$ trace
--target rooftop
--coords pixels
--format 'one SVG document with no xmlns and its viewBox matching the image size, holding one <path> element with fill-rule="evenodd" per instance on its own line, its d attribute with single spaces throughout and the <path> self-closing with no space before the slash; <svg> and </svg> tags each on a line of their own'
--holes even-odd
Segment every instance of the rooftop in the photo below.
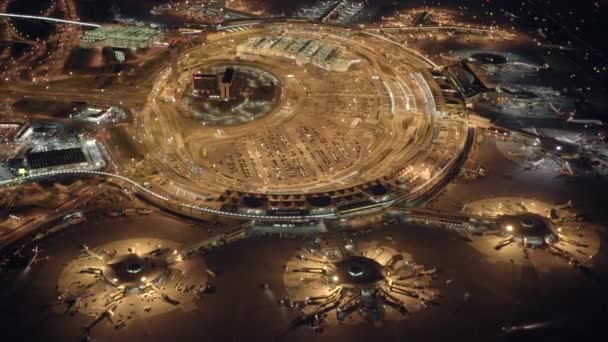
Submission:
<svg viewBox="0 0 608 342">
<path fill-rule="evenodd" d="M 103 39 L 118 39 L 139 40 L 144 41 L 153 38 L 159 34 L 159 31 L 155 29 L 147 27 L 129 26 L 106 25 L 95 29 L 85 32 L 83 39 L 90 39 L 94 40 Z"/>
</svg>

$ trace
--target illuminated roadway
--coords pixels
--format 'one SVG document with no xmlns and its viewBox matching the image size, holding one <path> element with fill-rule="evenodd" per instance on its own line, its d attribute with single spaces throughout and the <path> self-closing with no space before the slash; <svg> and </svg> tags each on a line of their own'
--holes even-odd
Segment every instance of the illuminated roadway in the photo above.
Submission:
<svg viewBox="0 0 608 342">
<path fill-rule="evenodd" d="M 189 209 L 195 210 L 206 213 L 229 217 L 245 219 L 287 220 L 317 219 L 337 217 L 336 213 L 324 214 L 315 214 L 299 216 L 286 216 L 276 215 L 270 216 L 258 214 L 245 214 L 220 210 L 216 210 L 211 208 L 183 203 L 164 195 L 155 192 L 133 180 L 122 175 L 100 171 L 93 171 L 73 169 L 74 170 L 63 170 L 43 172 L 31 175 L 19 177 L 13 179 L 0 181 L 0 186 L 12 186 L 42 178 L 49 177 L 53 177 L 67 175 L 84 175 L 101 176 L 109 178 L 114 178 L 126 182 L 140 191 L 157 199 L 167 202 Z"/>
<path fill-rule="evenodd" d="M 47 39 L 41 41 L 27 38 L 17 31 L 10 21 L 5 26 L 11 43 L 18 42 L 30 45 L 32 47 L 31 51 L 8 61 L 6 71 L 2 78 L 17 80 L 22 78 L 35 81 L 35 76 L 42 81 L 47 81 L 55 77 L 61 78 L 68 58 L 73 48 L 77 46 L 82 32 L 77 26 L 86 27 L 99 27 L 95 24 L 79 22 L 77 10 L 73 0 L 59 0 L 51 2 L 51 6 L 38 16 L 6 13 L 9 6 L 14 0 L 10 0 L 0 3 L 0 17 L 4 17 L 6 21 L 13 19 L 35 20 L 51 22 L 58 24 L 57 30 Z M 58 8 L 66 19 L 51 18 L 47 16 L 56 11 Z"/>
<path fill-rule="evenodd" d="M 98 28 L 102 26 L 96 24 L 62 19 L 46 17 L 42 16 L 37 16 L 18 14 L 4 13 L 0 13 L 0 17 L 16 18 L 20 19 L 24 19 L 44 21 L 66 24 Z"/>
</svg>

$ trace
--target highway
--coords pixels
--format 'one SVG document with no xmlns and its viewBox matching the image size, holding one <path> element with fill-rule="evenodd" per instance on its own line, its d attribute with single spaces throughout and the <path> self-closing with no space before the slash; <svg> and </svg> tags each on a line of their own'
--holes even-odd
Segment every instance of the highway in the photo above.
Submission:
<svg viewBox="0 0 608 342">
<path fill-rule="evenodd" d="M 4 17 L 21 19 L 34 20 L 47 21 L 57 23 L 74 25 L 98 28 L 102 26 L 96 24 L 70 20 L 40 16 L 36 16 L 19 14 L 4 13 L 0 12 L 0 17 Z"/>
<path fill-rule="evenodd" d="M 15 0 L 10 0 L 0 3 L 0 16 L 4 17 L 7 22 L 6 29 L 12 43 L 18 42 L 30 45 L 32 49 L 16 58 L 8 60 L 6 70 L 1 77 L 13 81 L 24 79 L 29 81 L 37 79 L 47 81 L 56 78 L 62 78 L 65 65 L 73 48 L 77 46 L 79 41 L 82 27 L 70 23 L 79 23 L 77 10 L 73 0 L 61 0 L 53 1 L 47 9 L 37 16 L 7 13 L 8 6 Z M 18 31 L 10 21 L 11 19 L 30 20 L 41 20 L 58 24 L 56 29 L 47 39 L 42 40 L 26 37 Z M 66 19 L 46 17 L 58 10 Z"/>
<path fill-rule="evenodd" d="M 58 85 L 45 86 L 37 84 L 28 83 L 17 80 L 7 82 L 0 83 L 0 93 L 4 94 L 8 97 L 57 100 L 62 101 L 85 102 L 93 104 L 120 105 L 127 107 L 132 107 L 139 106 L 145 103 L 148 90 L 144 89 L 112 90 L 91 89 L 85 87 L 79 88 L 69 87 L 65 87 Z"/>
</svg>

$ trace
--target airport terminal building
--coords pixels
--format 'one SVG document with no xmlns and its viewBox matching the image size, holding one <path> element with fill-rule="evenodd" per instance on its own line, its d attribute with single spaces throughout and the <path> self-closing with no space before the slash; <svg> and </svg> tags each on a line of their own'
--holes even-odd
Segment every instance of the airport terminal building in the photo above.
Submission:
<svg viewBox="0 0 608 342">
<path fill-rule="evenodd" d="M 252 55 L 281 57 L 295 60 L 298 65 L 312 64 L 329 71 L 340 72 L 347 72 L 353 61 L 339 57 L 341 50 L 339 46 L 318 40 L 300 37 L 282 36 L 273 36 L 269 37 L 254 37 L 237 47 L 238 56 L 248 54 Z"/>
<path fill-rule="evenodd" d="M 155 43 L 163 40 L 163 35 L 161 31 L 153 28 L 147 27 L 109 25 L 105 25 L 86 32 L 81 38 L 79 46 L 88 48 L 103 47 L 126 48 L 149 48 Z"/>
</svg>

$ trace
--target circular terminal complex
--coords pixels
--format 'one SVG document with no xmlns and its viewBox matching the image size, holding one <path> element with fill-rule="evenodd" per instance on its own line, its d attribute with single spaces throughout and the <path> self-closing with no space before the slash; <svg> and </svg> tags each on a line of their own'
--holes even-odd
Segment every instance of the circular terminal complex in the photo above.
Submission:
<svg viewBox="0 0 608 342">
<path fill-rule="evenodd" d="M 337 277 L 337 282 L 343 286 L 360 287 L 372 287 L 377 283 L 385 279 L 383 266 L 373 259 L 361 256 L 350 256 L 336 262 L 333 266 L 335 273 L 332 277 Z"/>
<path fill-rule="evenodd" d="M 168 263 L 162 255 L 142 255 L 131 253 L 129 254 L 121 255 L 109 260 L 103 269 L 103 274 L 107 281 L 115 285 L 121 285 L 127 287 L 138 287 L 147 283 L 153 283 L 159 280 L 168 270 Z"/>
<path fill-rule="evenodd" d="M 343 247 L 332 246 L 321 243 L 313 247 L 304 249 L 286 264 L 284 282 L 289 296 L 282 301 L 289 307 L 302 310 L 300 316 L 295 319 L 294 324 L 323 324 L 325 314 L 335 310 L 335 319 L 329 316 L 326 323 L 358 323 L 363 321 L 376 322 L 388 319 L 400 319 L 435 302 L 438 292 L 429 286 L 434 276 L 435 271 L 414 263 L 410 256 L 385 245 L 373 243 L 349 244 Z"/>
<path fill-rule="evenodd" d="M 553 243 L 557 241 L 558 237 L 554 230 L 552 222 L 546 218 L 535 214 L 523 214 L 519 215 L 503 215 L 497 219 L 497 223 L 504 235 L 512 236 L 514 241 L 520 243 L 524 243 L 525 245 L 534 247 L 543 245 L 546 243 Z"/>
<path fill-rule="evenodd" d="M 194 306 L 199 295 L 206 291 L 208 274 L 206 264 L 202 258 L 198 257 L 183 260 L 178 250 L 181 246 L 171 241 L 152 239 L 137 239 L 133 240 L 122 240 L 91 248 L 83 245 L 81 254 L 78 258 L 68 263 L 59 276 L 57 287 L 59 294 L 56 307 L 61 313 L 66 310 L 89 315 L 99 315 L 99 309 L 112 311 L 121 317 L 139 317 L 160 314 L 179 308 Z"/>
<path fill-rule="evenodd" d="M 177 80 L 170 67 L 160 73 L 145 108 L 136 117 L 136 139 L 145 145 L 148 175 L 145 180 L 152 189 L 159 189 L 185 202 L 223 210 L 332 210 L 336 208 L 353 208 L 395 199 L 414 199 L 445 184 L 445 179 L 453 175 L 470 139 L 465 106 L 457 91 L 446 91 L 455 85 L 425 57 L 397 43 L 367 32 L 321 25 L 268 23 L 236 32 L 221 32 L 209 35 L 206 44 L 179 55 Z"/>
</svg>

